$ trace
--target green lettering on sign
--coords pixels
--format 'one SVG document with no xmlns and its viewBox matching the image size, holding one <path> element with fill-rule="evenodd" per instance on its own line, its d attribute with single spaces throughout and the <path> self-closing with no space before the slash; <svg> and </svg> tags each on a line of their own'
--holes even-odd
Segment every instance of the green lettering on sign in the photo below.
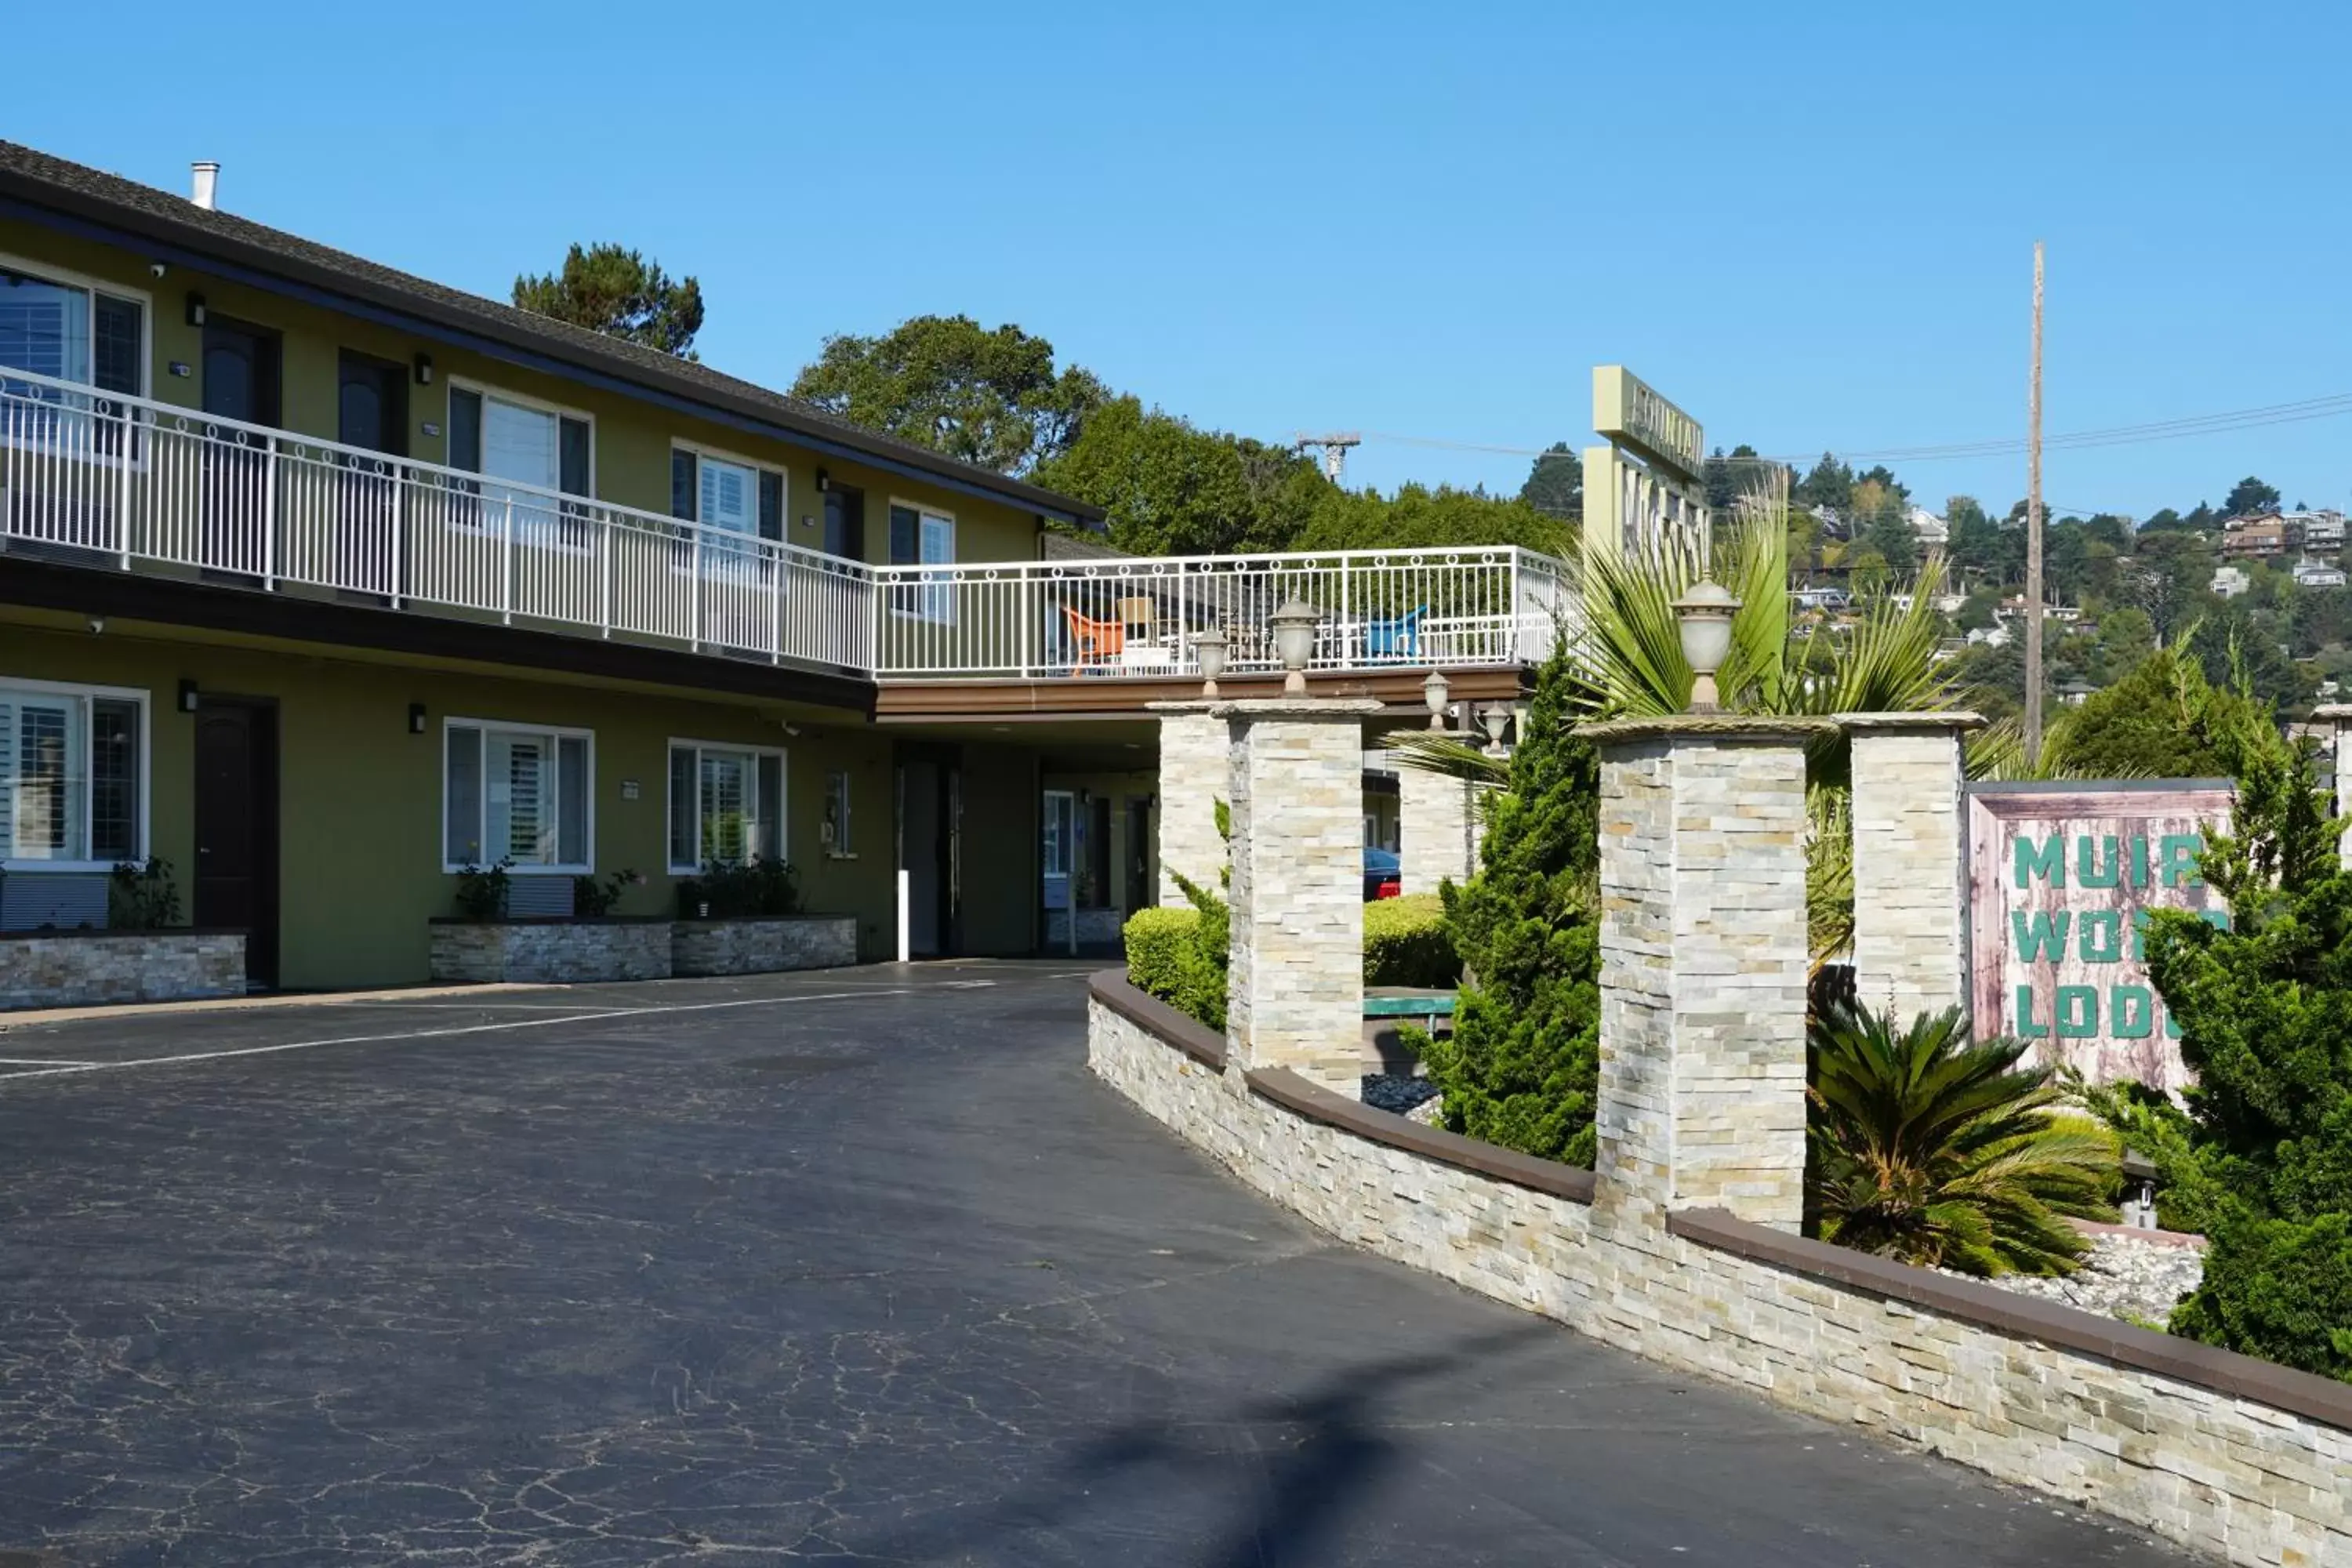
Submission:
<svg viewBox="0 0 2352 1568">
<path fill-rule="evenodd" d="M 2099 839 L 2085 836 L 2077 843 L 2076 885 L 2084 888 L 2109 889 L 2117 887 L 2121 873 L 2121 852 L 2118 841 L 2114 836 Z M 2103 870 L 2095 858 L 2095 850 L 2104 845 L 2105 863 Z"/>
<path fill-rule="evenodd" d="M 2059 836 L 2053 834 L 2038 848 L 2031 839 L 2021 835 L 2014 842 L 2014 881 L 2017 889 L 2028 888 L 2032 877 L 2036 877 L 2056 887 L 2064 887 L 2063 839 Z"/>
<path fill-rule="evenodd" d="M 2011 911 L 2013 936 L 2023 957 L 2029 961 L 2044 957 L 2054 962 L 2063 960 L 2071 916 L 2067 911 Z"/>
<path fill-rule="evenodd" d="M 2153 1034 L 2154 1003 L 2149 988 L 2137 985 L 2117 985 L 2111 993 L 2111 1034 L 2121 1039 L 2146 1039 Z"/>
<path fill-rule="evenodd" d="M 2048 1026 L 2035 1021 L 2033 989 L 2030 984 L 2020 984 L 2015 989 L 2016 1009 L 2016 1022 L 2015 1032 L 2020 1038 L 2028 1039 L 2046 1037 L 2050 1032 Z"/>
<path fill-rule="evenodd" d="M 2082 912 L 2077 924 L 2079 957 L 2086 963 L 2114 963 L 2121 961 L 2123 942 L 2123 923 L 2120 910 L 2105 910 Z"/>
<path fill-rule="evenodd" d="M 2089 985 L 2058 986 L 2056 994 L 2056 1013 L 2057 1033 L 2061 1038 L 2084 1038 L 2096 1037 L 2099 1032 L 2099 1007 L 2096 989 Z"/>
<path fill-rule="evenodd" d="M 2159 859 L 2164 887 L 2202 886 L 2197 871 L 2198 858 L 2203 847 L 2201 835 L 2165 835 L 2160 838 Z"/>
</svg>

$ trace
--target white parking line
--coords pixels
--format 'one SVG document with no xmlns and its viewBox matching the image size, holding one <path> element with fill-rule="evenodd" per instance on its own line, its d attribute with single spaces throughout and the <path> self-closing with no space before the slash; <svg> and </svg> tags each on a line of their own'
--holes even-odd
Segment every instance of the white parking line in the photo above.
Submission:
<svg viewBox="0 0 2352 1568">
<path fill-rule="evenodd" d="M 867 989 L 649 1006 L 395 1033 L 342 1037 L 108 1062 L 45 1063 L 34 1070 L 0 1073 L 0 1084 L 24 1079 L 176 1065 L 350 1045 L 443 1037 L 562 1025 L 761 1005 L 924 994 L 947 990 L 949 986 L 916 986 L 886 990 Z M 966 982 L 953 988 L 969 990 L 974 983 Z"/>
<path fill-rule="evenodd" d="M 0 1058 L 0 1066 L 48 1067 L 68 1066 L 79 1067 L 103 1065 L 53 1058 Z"/>
</svg>

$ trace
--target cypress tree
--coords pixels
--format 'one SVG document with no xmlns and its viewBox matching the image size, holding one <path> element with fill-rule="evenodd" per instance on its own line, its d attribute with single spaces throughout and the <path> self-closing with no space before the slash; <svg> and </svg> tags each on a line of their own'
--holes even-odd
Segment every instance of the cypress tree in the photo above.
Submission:
<svg viewBox="0 0 2352 1568">
<path fill-rule="evenodd" d="M 1538 673 L 1531 711 L 1511 762 L 1507 790 L 1489 797 L 1478 872 L 1463 887 L 1446 883 L 1441 892 L 1465 971 L 1450 1037 L 1418 1039 L 1430 1076 L 1443 1089 L 1444 1122 L 1451 1131 L 1534 1155 L 1590 1166 L 1593 1159 L 1599 1039 L 1597 894 L 1598 760 L 1591 745 L 1569 734 L 1575 682 L 1563 654 L 1557 654 Z"/>
</svg>

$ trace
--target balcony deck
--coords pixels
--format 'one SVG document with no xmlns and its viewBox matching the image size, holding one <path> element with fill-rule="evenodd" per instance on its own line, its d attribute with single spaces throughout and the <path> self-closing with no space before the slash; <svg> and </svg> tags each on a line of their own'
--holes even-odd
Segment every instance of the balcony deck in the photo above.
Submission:
<svg viewBox="0 0 2352 1568">
<path fill-rule="evenodd" d="M 56 565 L 180 580 L 194 585 L 666 650 L 741 666 L 748 661 L 875 683 L 877 712 L 1133 711 L 1148 700 L 1198 694 L 1202 639 L 1222 637 L 1230 689 L 1249 695 L 1281 671 L 1271 626 L 1277 608 L 1305 603 L 1319 616 L 1308 671 L 1318 689 L 1371 691 L 1408 701 L 1429 668 L 1499 691 L 1547 655 L 1569 599 L 1559 563 L 1514 547 L 1207 557 L 872 565 L 701 524 L 17 372 L 0 372 L 0 552 Z"/>
</svg>

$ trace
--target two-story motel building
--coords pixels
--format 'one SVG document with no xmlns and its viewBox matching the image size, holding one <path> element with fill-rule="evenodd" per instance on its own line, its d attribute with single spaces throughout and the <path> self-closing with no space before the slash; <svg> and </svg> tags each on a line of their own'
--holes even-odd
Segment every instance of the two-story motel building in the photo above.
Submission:
<svg viewBox="0 0 2352 1568">
<path fill-rule="evenodd" d="M 459 868 L 510 858 L 517 910 L 567 914 L 576 875 L 642 872 L 619 912 L 667 912 L 677 880 L 708 858 L 771 853 L 793 861 L 809 907 L 857 917 L 862 953 L 1003 954 L 1114 937 L 1123 913 L 1155 900 L 1155 701 L 1199 692 L 1196 637 L 1227 637 L 1226 693 L 1249 696 L 1279 684 L 1270 613 L 1301 598 L 1324 612 L 1309 677 L 1318 690 L 1378 695 L 1412 719 L 1433 667 L 1469 702 L 1515 699 L 1556 584 L 1551 563 L 1517 550 L 1138 561 L 1077 541 L 1100 515 L 1071 499 L 861 428 L 717 371 L 421 279 L 218 210 L 206 170 L 184 197 L 0 142 L 0 929 L 103 921 L 110 868 L 153 854 L 172 864 L 194 924 L 246 928 L 254 982 L 307 988 L 424 980 L 429 918 L 449 913 Z"/>
</svg>

